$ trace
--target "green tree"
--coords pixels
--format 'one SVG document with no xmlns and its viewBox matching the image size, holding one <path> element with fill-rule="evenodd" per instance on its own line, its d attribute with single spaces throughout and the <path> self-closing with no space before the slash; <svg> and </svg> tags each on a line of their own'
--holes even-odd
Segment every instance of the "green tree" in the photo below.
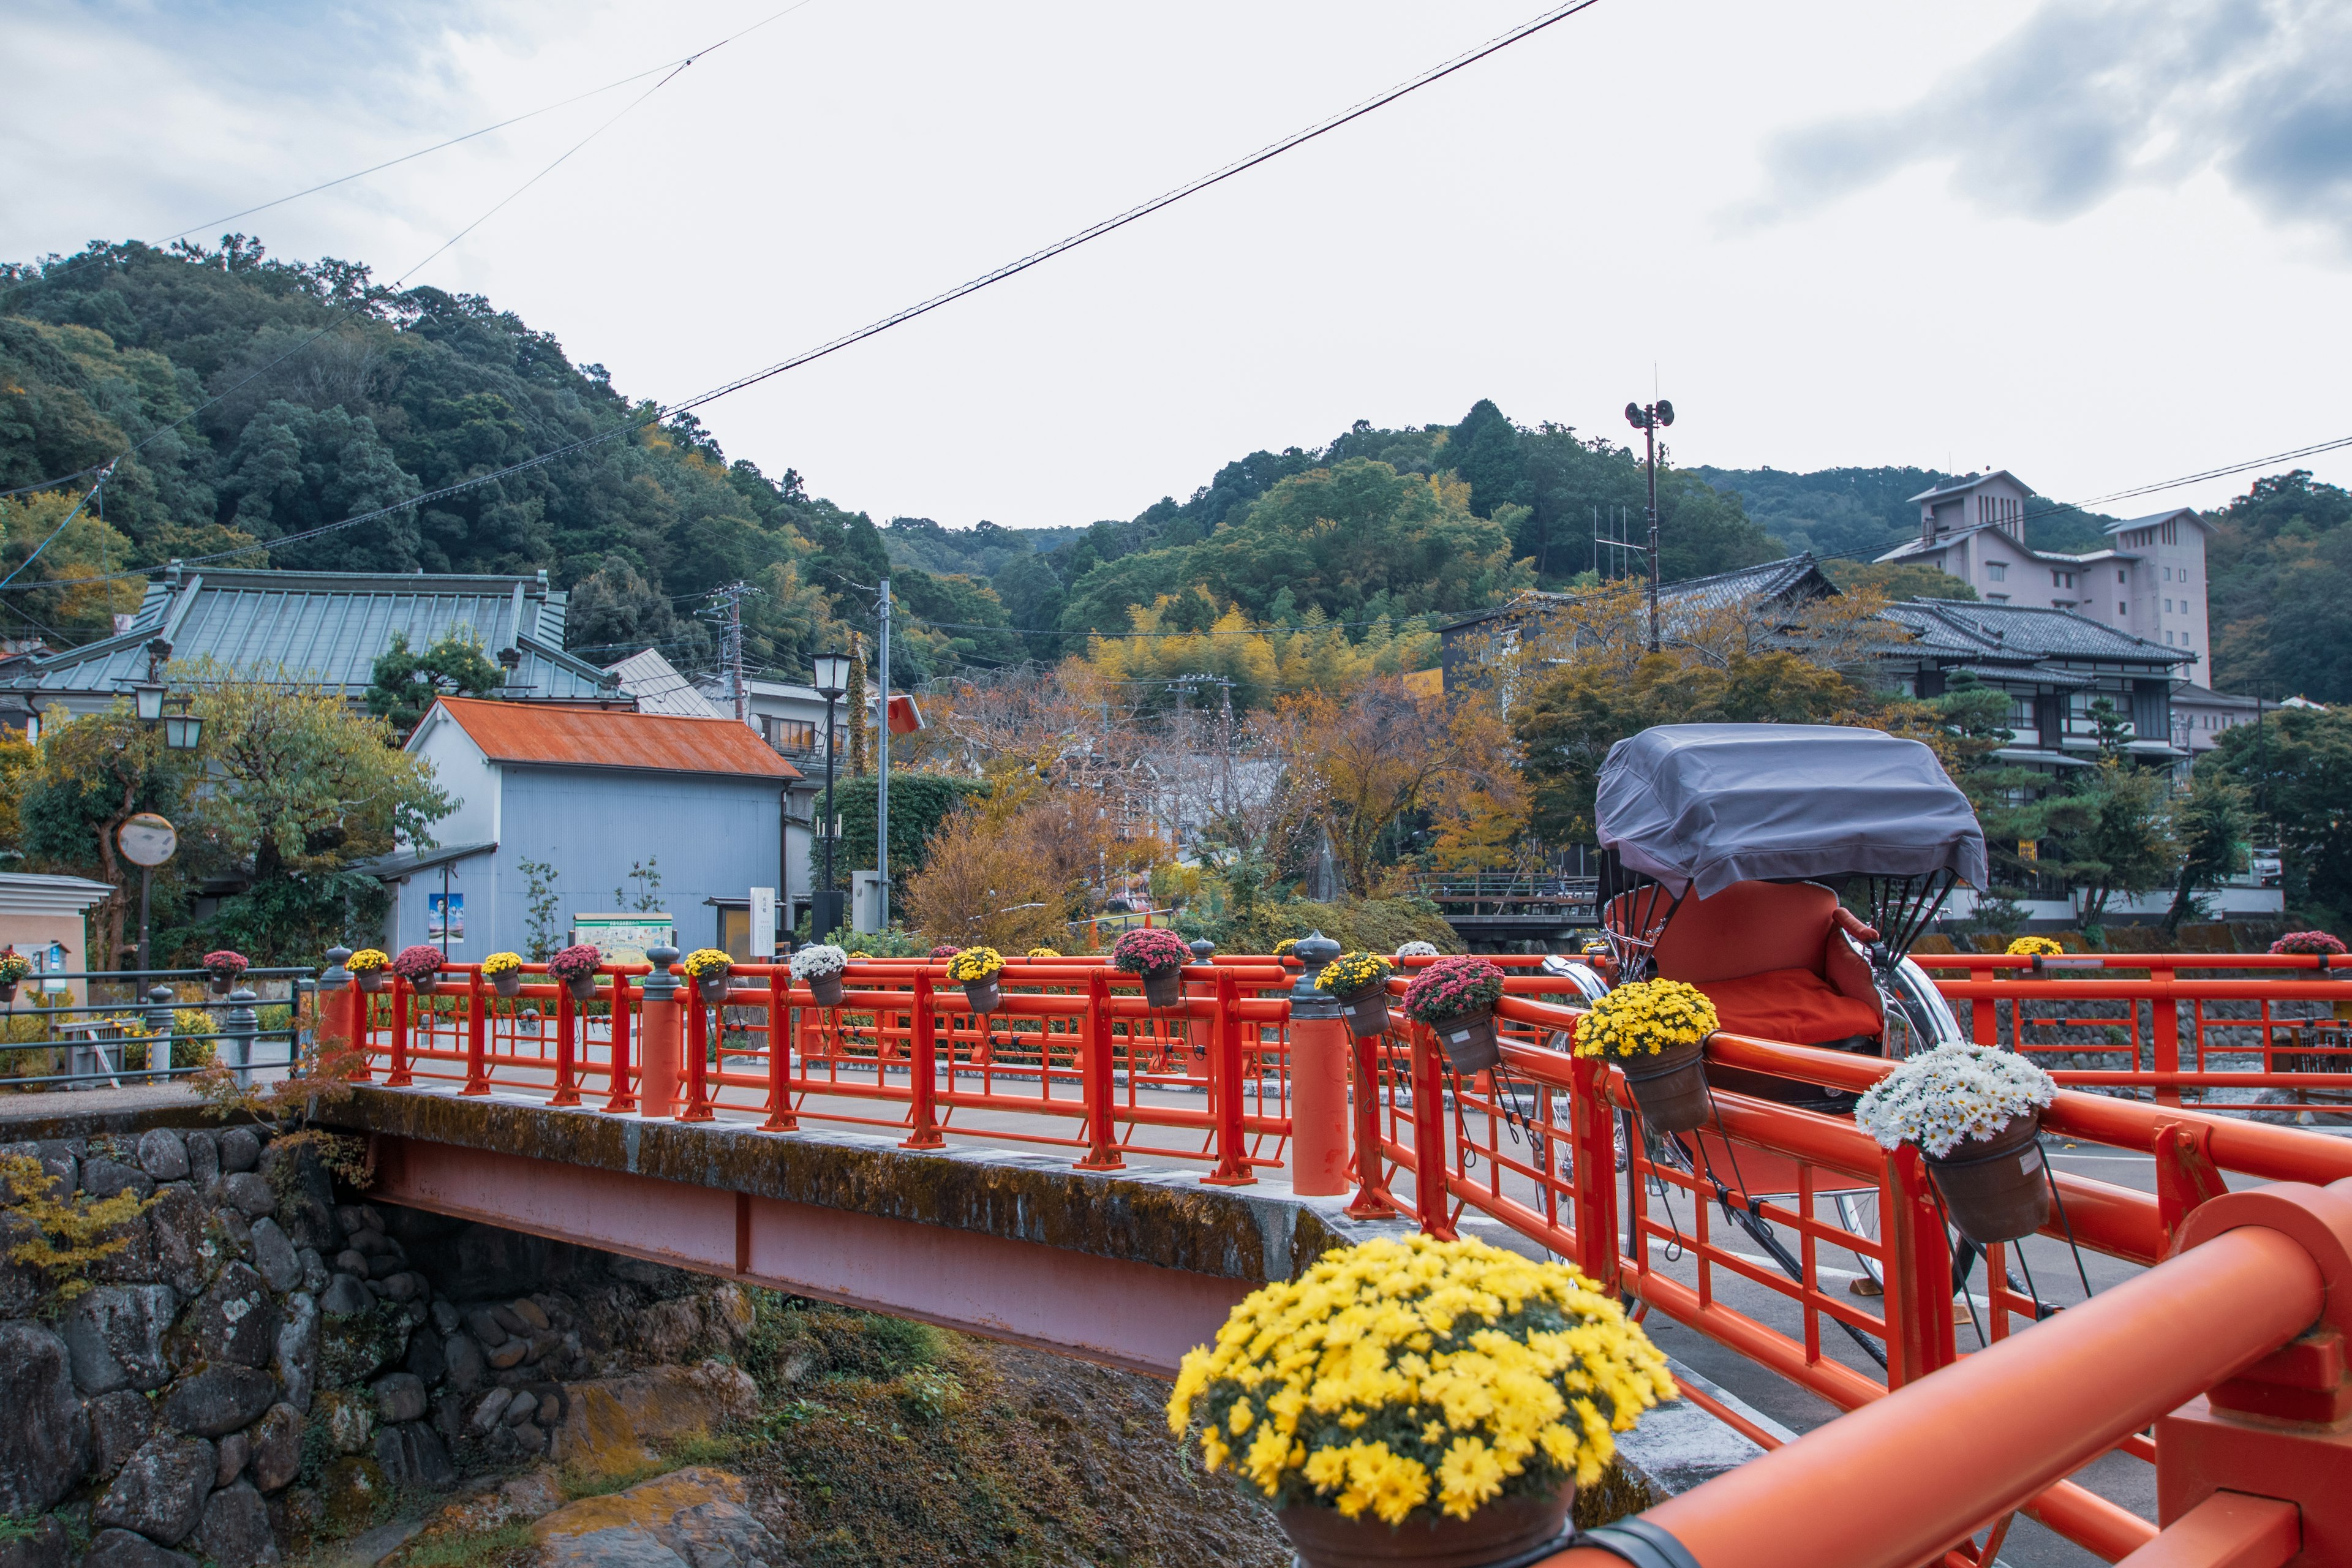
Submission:
<svg viewBox="0 0 2352 1568">
<path fill-rule="evenodd" d="M 2217 887 L 2246 867 L 2252 822 L 2244 788 L 2217 767 L 2200 765 L 2193 774 L 2189 794 L 2176 804 L 2172 830 L 2181 856 L 2173 900 L 2164 920 L 2165 931 L 2173 932 L 2195 910 L 2197 892 Z"/>
<path fill-rule="evenodd" d="M 2099 928 L 2115 900 L 2146 894 L 2170 881 L 2179 864 L 2171 827 L 2167 774 L 2158 769 L 2136 767 L 2110 749 L 2086 775 L 2038 803 L 2042 868 L 2060 876 L 2076 894 L 2080 919 L 2086 931 Z"/>
<path fill-rule="evenodd" d="M 2259 724 L 2240 726 L 2222 732 L 2215 748 L 2198 766 L 2222 773 L 2246 789 L 2256 820 L 2275 832 L 2281 851 L 2284 890 L 2289 906 L 2339 921 L 2352 916 L 2352 712 L 2292 708 L 2267 714 Z"/>
<path fill-rule="evenodd" d="M 929 839 L 950 813 L 964 803 L 988 795 L 988 783 L 965 776 L 893 771 L 890 782 L 890 858 L 894 886 L 922 869 Z M 848 888 L 851 869 L 874 867 L 878 833 L 878 777 L 870 775 L 835 780 L 836 805 L 821 792 L 814 809 L 820 828 L 837 812 L 842 822 L 835 860 L 835 887 Z M 822 859 L 821 839 L 816 859 Z"/>
<path fill-rule="evenodd" d="M 47 723 L 18 807 L 28 868 L 84 875 L 109 884 L 113 891 L 101 904 L 92 952 L 85 956 L 89 968 L 115 968 L 126 951 L 125 927 L 136 878 L 119 852 L 116 832 L 134 814 L 157 811 L 185 829 L 184 805 L 197 770 L 194 757 L 165 748 L 161 726 L 138 721 L 126 702 L 118 701 L 110 711 Z"/>
<path fill-rule="evenodd" d="M 404 633 L 394 631 L 389 648 L 375 660 L 365 701 L 368 712 L 387 721 L 404 742 L 440 696 L 495 696 L 506 680 L 499 666 L 485 655 L 478 640 L 453 631 L 420 652 L 411 648 Z"/>
<path fill-rule="evenodd" d="M 2212 643 L 2210 684 L 2216 689 L 2255 693 L 2276 700 L 2299 693 L 2329 704 L 2352 700 L 2352 489 L 2315 481 L 2306 469 L 2261 479 L 2226 510 L 2207 516 L 2213 528 L 2207 554 Z"/>
</svg>

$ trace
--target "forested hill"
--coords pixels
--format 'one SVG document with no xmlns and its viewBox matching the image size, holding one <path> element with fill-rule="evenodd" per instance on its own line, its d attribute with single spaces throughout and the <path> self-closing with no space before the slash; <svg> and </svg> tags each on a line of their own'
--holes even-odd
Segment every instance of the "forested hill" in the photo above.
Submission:
<svg viewBox="0 0 2352 1568">
<path fill-rule="evenodd" d="M 116 243 L 0 268 L 0 491 L 78 474 L 135 445 L 94 506 L 70 520 L 89 479 L 0 500 L 0 569 L 36 587 L 0 595 L 0 633 L 66 645 L 101 634 L 138 600 L 139 584 L 87 585 L 107 574 L 236 550 L 237 564 L 406 573 L 544 570 L 571 593 L 575 649 L 604 662 L 652 643 L 690 669 L 711 657 L 698 600 L 720 584 L 746 580 L 747 651 L 754 666 L 796 673 L 814 648 L 871 624 L 871 585 L 887 573 L 909 617 L 893 649 L 896 680 L 1063 655 L 1158 604 L 1161 626 L 1198 630 L 1234 608 L 1258 623 L 1346 622 L 1352 637 L 1486 605 L 1526 585 L 1559 586 L 1629 565 L 1592 542 L 1596 523 L 1638 529 L 1644 487 L 1634 450 L 1553 424 L 1520 425 L 1484 400 L 1454 423 L 1381 430 L 1362 420 L 1319 447 L 1255 452 L 1223 466 L 1182 500 L 1166 496 L 1129 519 L 1074 528 L 874 520 L 724 452 L 689 415 L 661 423 L 593 364 L 480 296 L 383 289 L 357 263 L 282 261 L 235 237 L 217 247 Z M 2330 700 L 2352 694 L 2352 574 L 2345 492 L 2285 476 L 2220 515 L 2214 607 L 2219 669 Z M 1868 553 L 1916 525 L 1903 500 L 1941 476 L 1920 469 L 1686 470 L 1666 463 L 1660 476 L 1662 571 L 1669 581 L 1729 569 L 1792 551 Z M 577 443 L 552 461 L 357 528 L 303 534 Z M 2070 546 L 2087 519 L 2037 522 L 2032 543 Z M 2295 626 L 2273 628 L 2272 601 L 2303 605 Z"/>
</svg>

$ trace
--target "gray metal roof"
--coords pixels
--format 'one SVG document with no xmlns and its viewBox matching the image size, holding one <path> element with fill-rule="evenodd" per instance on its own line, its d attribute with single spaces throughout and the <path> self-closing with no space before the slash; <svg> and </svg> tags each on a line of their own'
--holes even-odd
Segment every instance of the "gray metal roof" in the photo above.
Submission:
<svg viewBox="0 0 2352 1568">
<path fill-rule="evenodd" d="M 2184 518 L 2205 527 L 2203 517 L 2192 508 L 2179 507 L 2156 513 L 2117 521 L 2104 526 L 2103 532 L 2109 534 L 2117 534 L 2126 531 L 2151 527 L 2168 521 Z"/>
<path fill-rule="evenodd" d="M 669 663 L 657 648 L 648 647 L 609 667 L 607 673 L 617 679 L 623 692 L 636 698 L 639 712 L 696 718 L 728 718 L 732 714 L 715 704 Z"/>
<path fill-rule="evenodd" d="M 235 668 L 290 671 L 335 685 L 354 700 L 370 688 L 374 662 L 400 633 L 419 651 L 450 633 L 472 637 L 493 658 L 510 649 L 514 658 L 503 695 L 538 699 L 583 699 L 613 693 L 605 672 L 563 651 L 566 595 L 549 589 L 544 575 L 394 574 L 250 571 L 182 572 L 173 567 L 151 580 L 141 606 L 123 633 L 36 660 L 16 684 L 43 696 L 109 697 L 146 676 L 146 643 L 160 635 L 172 645 L 174 663 L 206 659 Z"/>
<path fill-rule="evenodd" d="M 2186 650 L 2168 648 L 2061 609 L 1981 602 L 1910 600 L 1889 605 L 1885 616 L 1914 632 L 1918 647 L 1937 651 L 2011 659 L 2140 663 L 2169 668 L 2194 660 Z"/>
<path fill-rule="evenodd" d="M 359 863 L 355 868 L 385 880 L 391 880 L 445 864 L 496 850 L 499 847 L 494 842 L 404 850 Z"/>
<path fill-rule="evenodd" d="M 2019 489 L 2032 494 L 2031 489 L 2008 470 L 2000 469 L 1979 474 L 1972 473 L 1931 488 L 1907 500 L 1906 504 L 1924 502 L 1937 498 L 1964 494 L 1997 479 L 2005 479 Z"/>
</svg>

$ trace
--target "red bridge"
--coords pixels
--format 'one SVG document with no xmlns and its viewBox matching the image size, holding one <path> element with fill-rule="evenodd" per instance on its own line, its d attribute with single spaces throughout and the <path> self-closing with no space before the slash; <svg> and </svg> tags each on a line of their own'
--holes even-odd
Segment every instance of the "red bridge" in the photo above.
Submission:
<svg viewBox="0 0 2352 1568">
<path fill-rule="evenodd" d="M 2173 954 L 2079 960 L 2068 970 L 2006 957 L 1923 957 L 1979 1039 L 2045 1057 L 2064 1089 L 2043 1121 L 2061 1205 L 2042 1237 L 1956 1258 L 1923 1162 L 1910 1148 L 1888 1154 L 1845 1120 L 1728 1092 L 1696 1160 L 1633 1136 L 1616 1069 L 1566 1055 L 1572 983 L 1522 967 L 1510 981 L 1502 1068 L 1455 1078 L 1416 1025 L 1358 1042 L 1339 1021 L 1291 1016 L 1295 965 L 1243 956 L 1187 968 L 1181 1009 L 1155 1012 L 1126 975 L 1094 960 L 1011 961 L 1000 1009 L 977 1015 L 927 962 L 855 963 L 843 1006 L 823 1009 L 780 968 L 743 967 L 717 1004 L 643 966 L 609 968 L 589 1005 L 534 970 L 511 998 L 462 967 L 421 996 L 395 978 L 368 995 L 337 968 L 321 985 L 330 1033 L 363 1035 L 373 1082 L 335 1118 L 376 1136 L 383 1198 L 1165 1373 L 1249 1290 L 1376 1226 L 1461 1230 L 1559 1257 L 1628 1297 L 1675 1355 L 1720 1370 L 1683 1378 L 1685 1395 L 1769 1452 L 1649 1510 L 1703 1565 L 1991 1563 L 2017 1514 L 2134 1568 L 2352 1563 L 2352 1141 L 2221 1111 L 2337 1122 L 2352 1107 L 2351 1054 L 2329 1014 L 2346 982 L 2314 958 Z M 1889 1069 L 1885 1061 L 1722 1034 L 1708 1060 L 1769 1079 L 1861 1090 Z M 1769 1371 L 1790 1405 L 1843 1411 L 1800 1437 L 1717 1384 L 1726 1369 Z M 2153 1494 L 2155 1523 L 2114 1499 Z M 1554 1561 L 1617 1563 L 1584 1549 Z"/>
</svg>

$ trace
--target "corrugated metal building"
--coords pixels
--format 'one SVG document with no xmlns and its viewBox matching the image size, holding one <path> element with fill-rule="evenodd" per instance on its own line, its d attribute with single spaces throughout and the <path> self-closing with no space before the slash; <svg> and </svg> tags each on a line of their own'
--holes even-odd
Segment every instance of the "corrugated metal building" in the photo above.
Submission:
<svg viewBox="0 0 2352 1568">
<path fill-rule="evenodd" d="M 416 728 L 406 749 L 429 761 L 457 809 L 434 826 L 440 847 L 404 850 L 370 867 L 394 893 L 384 946 L 442 942 L 446 922 L 450 958 L 471 963 L 497 951 L 531 952 L 530 864 L 555 903 L 549 923 L 558 943 L 581 915 L 631 913 L 640 902 L 671 917 L 680 946 L 742 946 L 747 936 L 741 911 L 753 885 L 787 890 L 784 826 L 785 795 L 801 774 L 747 727 L 729 719 L 686 718 L 596 708 L 444 698 Z M 641 867 L 658 873 L 658 886 L 631 873 Z"/>
<path fill-rule="evenodd" d="M 43 711 L 102 712 L 149 672 L 152 644 L 161 639 L 177 664 L 205 659 L 247 671 L 285 671 L 337 685 L 355 703 L 364 699 L 376 660 L 400 634 L 419 652 L 452 632 L 471 637 L 507 671 L 504 697 L 538 700 L 626 700 L 614 676 L 563 651 L 567 595 L 551 588 L 544 572 L 530 575 L 415 575 L 183 569 L 173 563 L 151 581 L 140 608 L 116 636 L 32 659 L 5 684 Z"/>
</svg>

